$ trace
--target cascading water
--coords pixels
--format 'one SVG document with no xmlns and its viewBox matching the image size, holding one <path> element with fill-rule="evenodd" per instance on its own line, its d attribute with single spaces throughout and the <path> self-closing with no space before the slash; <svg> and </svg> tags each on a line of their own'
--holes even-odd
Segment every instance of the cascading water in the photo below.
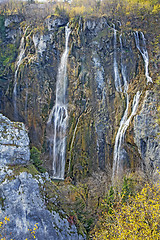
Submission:
<svg viewBox="0 0 160 240">
<path fill-rule="evenodd" d="M 121 54 L 121 69 L 122 77 L 124 84 L 124 92 L 126 95 L 126 109 L 120 123 L 120 126 L 117 133 L 115 141 L 114 149 L 113 166 L 113 179 L 114 177 L 116 172 L 116 168 L 117 168 L 117 172 L 119 171 L 118 167 L 119 169 L 120 156 L 122 141 L 123 133 L 122 135 L 123 127 L 124 125 L 127 120 L 128 111 L 129 103 L 129 97 L 127 92 L 128 90 L 128 84 L 126 74 L 126 67 L 123 63 L 123 47 L 122 40 L 122 36 L 121 34 L 119 40 L 120 38 Z"/>
<path fill-rule="evenodd" d="M 113 168 L 112 177 L 113 180 L 116 174 L 117 176 L 122 166 L 121 165 L 121 160 L 120 162 L 122 146 L 124 139 L 125 133 L 129 125 L 132 118 L 136 113 L 138 106 L 140 95 L 139 90 L 134 97 L 134 99 L 132 105 L 132 110 L 131 115 L 130 115 L 127 120 L 129 104 L 129 97 L 127 92 L 128 90 L 128 84 L 126 74 L 126 67 L 124 64 L 124 55 L 122 39 L 122 35 L 120 35 L 119 41 L 120 39 L 121 53 L 121 72 L 124 85 L 124 89 L 123 91 L 126 96 L 126 109 L 120 123 L 120 126 L 117 133 L 115 141 L 114 150 Z"/>
<path fill-rule="evenodd" d="M 19 50 L 20 51 L 17 59 L 15 68 L 16 70 L 15 69 L 14 82 L 13 97 L 14 114 L 14 120 L 17 121 L 18 119 L 17 103 L 17 77 L 19 69 L 20 66 L 24 57 L 25 53 L 25 40 L 24 42 L 26 32 L 28 28 L 29 27 L 27 27 L 21 40 Z"/>
<path fill-rule="evenodd" d="M 71 31 L 67 24 L 65 28 L 65 50 L 61 58 L 61 61 L 58 70 L 56 86 L 56 99 L 55 104 L 49 116 L 49 118 L 47 124 L 51 124 L 52 119 L 53 117 L 54 127 L 53 149 L 53 178 L 58 179 L 64 179 L 65 165 L 65 158 L 66 140 L 66 136 L 67 120 L 68 116 L 66 99 L 67 81 L 67 62 L 69 49 L 68 46 L 69 38 Z"/>
<path fill-rule="evenodd" d="M 95 126 L 97 137 L 97 150 L 98 156 L 99 166 L 102 170 L 104 168 L 105 158 L 105 134 L 104 134 L 106 126 L 106 122 L 101 120 L 106 118 L 106 85 L 104 76 L 105 74 L 103 66 L 100 61 L 98 54 L 94 50 L 93 54 L 94 74 L 95 84 L 96 88 L 95 92 L 96 96 L 97 108 L 98 110 L 95 115 Z"/>
<path fill-rule="evenodd" d="M 145 75 L 147 79 L 147 83 L 151 82 L 152 83 L 153 83 L 152 79 L 149 75 L 149 69 L 148 71 L 149 62 L 149 58 L 148 53 L 146 48 L 146 44 L 144 35 L 141 31 L 140 34 L 137 30 L 136 32 L 134 32 L 135 41 L 137 49 L 138 49 L 142 56 L 144 61 L 145 67 Z M 140 41 L 142 41 L 142 43 L 140 46 Z M 141 35 L 141 40 L 140 38 Z"/>
<path fill-rule="evenodd" d="M 120 35 L 121 56 L 121 71 L 122 77 L 124 84 L 124 92 L 126 95 L 126 109 L 120 123 L 120 126 L 117 133 L 115 141 L 114 152 L 113 166 L 112 179 L 113 180 L 116 175 L 118 175 L 122 167 L 121 159 L 121 155 L 122 145 L 124 141 L 124 137 L 127 129 L 133 116 L 135 116 L 138 106 L 141 93 L 138 90 L 134 97 L 132 105 L 132 111 L 129 117 L 127 118 L 128 114 L 129 102 L 129 97 L 127 92 L 128 90 L 128 85 L 126 75 L 126 67 L 123 63 L 124 60 L 123 53 L 122 35 Z M 149 75 L 148 67 L 149 63 L 149 59 L 145 41 L 144 35 L 141 31 L 140 34 L 136 31 L 134 34 L 137 49 L 138 49 L 142 56 L 145 64 L 145 75 L 147 79 L 147 83 L 152 82 L 152 78 Z M 116 90 L 121 92 L 121 85 L 117 85 L 117 81 L 119 83 L 121 82 L 116 80 L 119 79 L 118 69 L 117 66 L 116 53 L 114 53 L 114 64 L 115 82 Z M 116 31 L 114 26 L 114 52 L 116 52 Z M 141 44 L 140 46 L 140 42 L 141 40 Z"/>
<path fill-rule="evenodd" d="M 119 130 L 118 131 L 115 142 L 114 152 L 114 156 L 113 169 L 112 179 L 114 179 L 115 175 L 118 175 L 119 172 L 121 167 L 120 159 L 120 155 L 121 147 L 122 143 L 124 140 L 125 133 L 129 125 L 132 118 L 136 114 L 138 106 L 141 93 L 138 91 L 135 95 L 133 100 L 132 107 L 132 111 L 130 116 L 126 120 L 127 115 L 124 114 L 124 115 L 121 121 Z M 127 112 L 128 112 L 127 108 L 129 107 L 126 108 Z M 129 104 L 129 101 L 128 102 Z"/>
<path fill-rule="evenodd" d="M 102 105 L 106 104 L 105 103 L 106 91 L 105 86 L 104 75 L 103 77 L 104 73 L 104 70 L 102 65 L 99 60 L 98 56 L 96 52 L 94 52 L 93 55 L 94 56 L 93 59 L 95 69 L 95 73 L 96 87 L 96 91 L 97 99 L 101 99 L 102 101 Z"/>
<path fill-rule="evenodd" d="M 122 77 L 124 85 L 124 92 L 128 95 L 127 93 L 128 89 L 128 84 L 126 74 L 126 67 L 123 62 L 124 62 L 124 56 L 123 51 L 124 53 L 123 48 L 122 37 L 122 33 L 119 38 L 120 42 L 121 52 L 121 69 Z"/>
<path fill-rule="evenodd" d="M 122 92 L 121 83 L 121 82 L 118 70 L 117 59 L 117 51 L 116 47 L 117 43 L 117 39 L 116 32 L 117 32 L 115 28 L 115 26 L 113 23 L 114 37 L 114 73 L 115 85 L 116 91 Z"/>
</svg>

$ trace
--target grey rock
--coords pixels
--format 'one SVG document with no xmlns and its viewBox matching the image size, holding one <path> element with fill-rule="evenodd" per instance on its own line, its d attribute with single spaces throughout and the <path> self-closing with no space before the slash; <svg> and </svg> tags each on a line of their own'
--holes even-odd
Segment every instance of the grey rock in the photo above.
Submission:
<svg viewBox="0 0 160 240">
<path fill-rule="evenodd" d="M 3 209 L 1 205 L 1 220 L 3 220 L 6 216 L 10 218 L 10 221 L 6 223 L 5 230 L 1 232 L 3 236 L 5 231 L 5 235 L 6 239 L 13 238 L 17 240 L 22 240 L 23 235 L 23 239 L 32 237 L 29 229 L 33 230 L 36 223 L 38 228 L 37 228 L 35 232 L 36 239 L 41 240 L 45 239 L 50 240 L 71 240 L 86 239 L 80 235 L 78 235 L 77 230 L 75 225 L 69 226 L 69 223 L 65 217 L 61 217 L 59 213 L 55 212 L 50 212 L 46 209 L 45 204 L 43 200 L 40 195 L 39 186 L 39 182 L 31 176 L 33 175 L 23 172 L 14 179 L 10 181 L 6 179 L 0 186 L 0 195 L 3 200 Z M 63 216 L 64 216 L 64 212 L 62 212 Z"/>
<path fill-rule="evenodd" d="M 1 114 L 0 115 L 0 166 L 7 165 L 23 164 L 27 163 L 30 159 L 29 139 L 28 134 L 23 123 L 18 123 L 12 122 L 7 118 Z"/>
<path fill-rule="evenodd" d="M 47 18 L 45 22 L 47 26 L 49 31 L 55 30 L 55 29 L 66 25 L 68 21 L 68 19 L 59 17 L 57 18 L 56 18 L 53 16 L 49 17 L 51 18 Z"/>
<path fill-rule="evenodd" d="M 8 15 L 6 19 L 5 17 L 5 24 L 4 22 L 5 27 L 10 27 L 8 26 L 12 23 L 19 23 L 23 20 L 22 19 L 19 15 L 9 15 L 9 17 Z"/>
<path fill-rule="evenodd" d="M 85 30 L 88 29 L 86 30 L 98 32 L 102 30 L 104 28 L 108 26 L 107 19 L 104 17 L 97 19 L 87 19 L 85 23 Z"/>
<path fill-rule="evenodd" d="M 160 142 L 158 138 L 159 137 L 158 133 L 160 132 L 160 128 L 158 124 L 157 122 L 156 124 L 156 116 L 157 106 L 158 96 L 152 91 L 146 91 L 146 94 L 142 108 L 142 109 L 138 115 L 134 118 L 134 140 L 137 146 L 138 146 L 138 150 L 143 160 L 145 165 L 148 169 L 152 169 L 156 167 L 160 167 Z"/>
<path fill-rule="evenodd" d="M 50 41 L 50 35 L 45 35 L 38 33 L 37 33 L 33 35 L 33 41 L 36 52 L 38 52 L 42 57 L 43 51 L 44 53 L 47 47 L 47 42 Z"/>
</svg>

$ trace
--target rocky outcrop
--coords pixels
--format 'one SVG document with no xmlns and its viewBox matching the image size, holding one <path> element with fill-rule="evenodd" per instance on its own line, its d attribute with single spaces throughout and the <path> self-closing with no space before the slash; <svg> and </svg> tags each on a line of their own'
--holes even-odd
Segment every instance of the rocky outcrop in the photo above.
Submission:
<svg viewBox="0 0 160 240">
<path fill-rule="evenodd" d="M 6 181 L 1 182 L 0 187 L 0 203 L 1 222 L 6 216 L 11 220 L 7 222 L 5 228 L 1 231 L 2 237 L 4 234 L 7 240 L 13 238 L 17 240 L 28 239 L 35 237 L 35 239 L 60 240 L 81 240 L 86 238 L 78 234 L 76 227 L 74 224 L 70 226 L 65 214 L 61 209 L 60 213 L 53 211 L 51 212 L 46 209 L 45 202 L 41 197 L 40 193 L 43 189 L 43 183 L 47 180 L 37 176 L 35 180 L 32 175 L 26 172 L 22 172 L 17 177 L 12 170 L 7 170 L 6 168 L 5 175 Z M 30 233 L 35 229 L 35 233 Z M 38 226 L 35 228 L 35 223 Z M 9 178 L 13 180 L 9 180 Z"/>
<path fill-rule="evenodd" d="M 45 20 L 46 26 L 47 26 L 49 31 L 54 30 L 57 28 L 62 27 L 66 25 L 68 21 L 68 19 L 64 17 L 58 17 L 52 16 L 50 17 Z"/>
<path fill-rule="evenodd" d="M 0 115 L 0 166 L 6 165 L 10 165 L 25 164 L 30 160 L 30 156 L 29 139 L 28 134 L 23 123 L 18 123 L 12 122 L 7 118 L 1 114 Z"/>
<path fill-rule="evenodd" d="M 156 168 L 156 167 L 160 167 L 160 143 L 159 138 L 160 128 L 157 122 L 157 112 L 158 100 L 159 98 L 155 92 L 151 91 L 147 91 L 144 100 L 141 111 L 140 112 L 134 119 L 134 140 L 137 146 L 145 167 L 148 168 L 145 170 L 152 170 Z"/>
<path fill-rule="evenodd" d="M 31 173 L 21 165 L 27 164 L 29 167 L 30 154 L 28 134 L 23 123 L 12 122 L 7 118 L 0 114 L 0 216 L 1 214 L 0 221 L 4 224 L 1 230 L 1 236 L 5 236 L 6 239 L 14 238 L 15 240 L 29 239 L 36 235 L 36 239 L 61 240 L 73 240 L 86 239 L 78 234 L 75 223 L 70 225 L 67 214 L 59 207 L 52 208 L 51 211 L 47 210 L 47 199 L 44 193 L 46 190 L 44 185 L 51 182 L 46 172 L 42 178 L 36 170 Z M 55 192 L 54 199 L 54 204 L 56 207 L 59 203 L 56 202 L 57 196 Z M 35 233 L 32 232 L 35 227 Z M 6 216 L 9 221 L 5 220 Z"/>
</svg>

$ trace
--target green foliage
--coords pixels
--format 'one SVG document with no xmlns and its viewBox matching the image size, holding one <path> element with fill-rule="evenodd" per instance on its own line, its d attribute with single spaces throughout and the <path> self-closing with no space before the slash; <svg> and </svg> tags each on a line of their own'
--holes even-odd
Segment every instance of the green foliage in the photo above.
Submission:
<svg viewBox="0 0 160 240">
<path fill-rule="evenodd" d="M 35 166 L 38 170 L 39 172 L 44 173 L 46 171 L 45 168 L 42 167 L 42 163 L 43 163 L 40 157 L 41 157 L 41 153 L 37 148 L 33 146 L 30 152 L 31 154 L 31 160 Z"/>
<path fill-rule="evenodd" d="M 123 185 L 121 193 L 122 201 L 125 202 L 127 201 L 129 196 L 132 195 L 133 195 L 133 187 L 132 180 L 133 179 L 129 178 L 124 177 Z"/>
<path fill-rule="evenodd" d="M 15 44 L 10 44 L 12 43 L 5 44 L 5 31 L 4 20 L 4 16 L 0 15 L 0 76 L 3 76 L 8 74 L 9 70 L 13 68 L 12 64 L 15 60 L 17 53 L 17 48 Z"/>
<path fill-rule="evenodd" d="M 112 214 L 113 210 L 114 203 L 115 199 L 115 192 L 113 187 L 111 185 L 111 187 L 108 193 L 104 199 L 103 200 L 101 204 L 101 207 L 102 211 L 105 211 L 109 213 L 110 214 Z"/>
</svg>

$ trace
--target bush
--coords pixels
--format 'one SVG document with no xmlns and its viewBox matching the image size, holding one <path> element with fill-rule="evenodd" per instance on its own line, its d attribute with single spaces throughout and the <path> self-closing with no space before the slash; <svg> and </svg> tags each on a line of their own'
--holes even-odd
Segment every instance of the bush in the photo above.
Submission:
<svg viewBox="0 0 160 240">
<path fill-rule="evenodd" d="M 45 168 L 42 167 L 42 163 L 43 163 L 41 159 L 40 160 L 41 153 L 37 148 L 33 146 L 30 152 L 31 154 L 31 160 L 39 172 L 44 173 L 46 171 Z"/>
<path fill-rule="evenodd" d="M 146 183 L 139 192 L 131 195 L 128 186 L 126 188 L 126 178 L 122 190 L 122 191 L 118 193 L 119 199 L 116 196 L 114 204 L 112 199 L 111 203 L 112 202 L 109 206 L 113 211 L 108 211 L 108 205 L 106 205 L 106 210 L 103 210 L 101 216 L 100 216 L 95 229 L 93 239 L 115 239 L 113 240 L 120 239 L 124 239 L 122 240 L 128 239 L 132 240 L 133 239 L 146 239 L 151 240 L 160 239 L 160 234 L 159 236 L 160 228 L 160 187 L 159 183 L 155 184 L 150 183 Z"/>
</svg>

